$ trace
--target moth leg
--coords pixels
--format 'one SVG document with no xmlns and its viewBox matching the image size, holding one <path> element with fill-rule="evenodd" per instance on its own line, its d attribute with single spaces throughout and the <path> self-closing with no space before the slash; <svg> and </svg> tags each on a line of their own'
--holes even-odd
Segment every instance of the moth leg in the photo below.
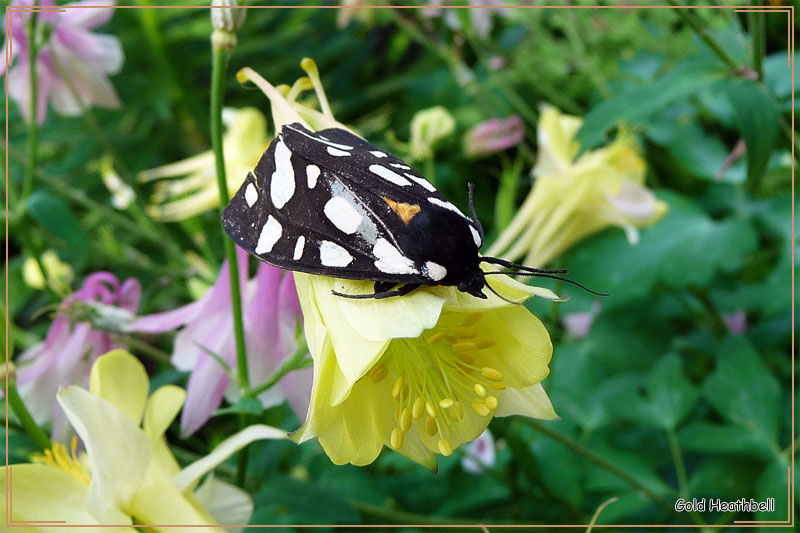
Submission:
<svg viewBox="0 0 800 533">
<path fill-rule="evenodd" d="M 394 290 L 390 290 L 378 291 L 378 283 L 389 283 L 387 282 L 376 282 L 375 292 L 371 294 L 346 294 L 335 291 L 331 291 L 334 295 L 351 299 L 382 299 L 392 297 L 406 295 L 422 285 L 420 284 L 406 284 Z M 395 285 L 397 284 L 390 284 L 390 287 Z M 385 285 L 380 286 L 384 287 Z"/>
</svg>

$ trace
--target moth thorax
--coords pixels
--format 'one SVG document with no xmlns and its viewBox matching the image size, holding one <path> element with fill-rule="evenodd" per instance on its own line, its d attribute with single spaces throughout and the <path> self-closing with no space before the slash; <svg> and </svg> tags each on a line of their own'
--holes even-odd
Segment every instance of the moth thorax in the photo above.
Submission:
<svg viewBox="0 0 800 533">
<path fill-rule="evenodd" d="M 467 316 L 460 325 L 444 326 L 438 325 L 417 339 L 395 339 L 400 344 L 394 353 L 403 355 L 386 355 L 366 376 L 377 384 L 388 378 L 393 383 L 390 391 L 394 407 L 394 427 L 388 437 L 393 449 L 402 449 L 407 432 L 416 430 L 422 441 L 437 449 L 440 454 L 447 456 L 453 453 L 452 439 L 459 424 L 467 417 L 489 417 L 499 405 L 501 391 L 506 388 L 502 374 L 496 369 L 481 365 L 476 361 L 484 359 L 481 352 L 495 346 L 495 341 L 480 338 L 473 326 L 482 318 L 482 313 L 474 313 Z"/>
</svg>

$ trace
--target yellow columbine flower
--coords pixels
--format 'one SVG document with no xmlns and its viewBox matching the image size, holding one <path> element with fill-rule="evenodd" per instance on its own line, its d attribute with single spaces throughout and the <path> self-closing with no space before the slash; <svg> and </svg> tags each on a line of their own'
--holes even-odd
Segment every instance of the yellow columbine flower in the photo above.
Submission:
<svg viewBox="0 0 800 533">
<path fill-rule="evenodd" d="M 46 278 L 41 271 L 39 264 L 33 257 L 27 258 L 23 264 L 23 278 L 26 284 L 37 289 L 43 289 L 46 284 L 58 294 L 66 294 L 70 291 L 70 287 L 74 277 L 74 273 L 72 268 L 68 263 L 61 261 L 57 253 L 52 250 L 46 250 L 40 258 L 41 263 L 45 270 Z"/>
<path fill-rule="evenodd" d="M 219 195 L 213 151 L 209 150 L 200 154 L 181 161 L 143 171 L 138 176 L 140 183 L 165 178 L 182 178 L 162 181 L 156 184 L 151 204 L 146 210 L 153 218 L 170 221 L 182 220 L 219 206 Z M 261 112 L 253 108 L 245 108 L 237 109 L 227 108 L 223 110 L 222 119 L 228 130 L 223 136 L 223 149 L 229 194 L 233 195 L 243 182 L 248 172 L 253 169 L 269 143 L 266 128 L 266 119 Z"/>
<path fill-rule="evenodd" d="M 67 525 L 93 525 L 124 526 L 134 524 L 165 524 L 210 525 L 199 531 L 221 531 L 215 523 L 247 523 L 253 502 L 243 490 L 211 478 L 195 491 L 198 480 L 233 453 L 253 440 L 286 437 L 282 431 L 266 426 L 251 426 L 224 441 L 211 453 L 182 470 L 169 450 L 164 434 L 184 403 L 185 390 L 173 385 L 162 386 L 148 398 L 149 380 L 142 364 L 130 354 L 121 350 L 114 350 L 98 358 L 91 370 L 89 391 L 76 386 L 68 386 L 58 393 L 58 402 L 86 447 L 86 453 L 77 456 L 74 439 L 70 451 L 58 442 L 43 455 L 35 456 L 33 464 L 15 464 L 9 477 L 4 468 L 0 475 L 0 496 L 5 502 L 8 491 L 7 480 L 12 482 L 11 517 L 6 516 L 7 505 L 0 510 L 0 521 L 65 521 Z M 230 504 L 225 510 L 214 506 L 222 493 Z M 32 525 L 28 531 L 50 530 Z M 109 531 L 120 531 L 120 527 L 108 527 Z M 160 532 L 166 528 L 152 528 Z"/>
<path fill-rule="evenodd" d="M 490 294 L 482 300 L 451 287 L 422 287 L 403 297 L 378 300 L 354 300 L 332 295 L 333 290 L 346 294 L 371 293 L 373 283 L 293 273 L 304 317 L 305 335 L 315 364 L 311 402 L 304 426 L 292 436 L 298 443 L 317 437 L 333 463 L 363 465 L 373 462 L 385 444 L 428 468 L 435 468 L 437 454 L 449 456 L 458 446 L 479 436 L 493 417 L 520 414 L 549 420 L 557 417 L 540 382 L 547 376 L 553 346 L 542 323 L 526 309 Z M 287 123 L 300 122 L 314 130 L 332 127 L 347 128 L 333 118 L 312 60 L 304 59 L 302 65 L 311 79 L 323 112 L 297 103 L 286 90 L 274 87 L 248 67 L 238 73 L 239 80 L 254 82 L 270 100 L 276 129 Z M 492 287 L 507 300 L 520 302 L 532 296 L 558 299 L 547 289 L 529 287 L 505 277 L 491 279 Z"/>
<path fill-rule="evenodd" d="M 544 105 L 541 110 L 538 128 L 539 153 L 537 163 L 533 171 L 534 185 L 525 201 L 509 225 L 489 249 L 486 255 L 501 256 L 514 262 L 524 256 L 523 264 L 540 268 L 584 237 L 612 225 L 623 228 L 632 245 L 639 241 L 637 228 L 655 223 L 666 213 L 668 206 L 658 199 L 644 186 L 645 164 L 632 137 L 624 131 L 608 147 L 588 151 L 576 159 L 580 146 L 574 138 L 583 123 L 581 118 L 561 114 L 554 106 Z"/>
<path fill-rule="evenodd" d="M 372 282 L 343 280 L 295 273 L 295 281 L 304 315 L 305 329 L 315 368 L 310 409 L 304 426 L 291 437 L 301 442 L 316 436 L 333 462 L 363 465 L 374 461 L 384 444 L 428 468 L 435 468 L 437 454 L 448 456 L 461 444 L 473 440 L 483 432 L 493 416 L 517 414 L 546 419 L 557 418 L 540 382 L 547 376 L 553 346 L 542 323 L 523 306 L 511 304 L 491 294 L 481 300 L 451 287 L 423 287 L 404 297 L 379 300 L 352 300 L 332 295 L 331 290 L 347 293 L 368 293 Z M 555 294 L 545 289 L 530 287 L 504 277 L 491 279 L 492 287 L 511 301 L 522 301 L 533 295 L 556 299 Z"/>
</svg>

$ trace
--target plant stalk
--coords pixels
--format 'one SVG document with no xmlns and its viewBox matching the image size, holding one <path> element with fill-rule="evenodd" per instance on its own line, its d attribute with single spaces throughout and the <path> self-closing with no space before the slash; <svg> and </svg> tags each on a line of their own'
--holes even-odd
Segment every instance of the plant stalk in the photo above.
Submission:
<svg viewBox="0 0 800 533">
<path fill-rule="evenodd" d="M 11 408 L 16 415 L 25 431 L 34 441 L 42 451 L 47 450 L 53 446 L 49 438 L 42 429 L 38 426 L 27 408 L 18 391 L 15 383 L 10 381 L 7 388 L 8 396 L 8 402 Z"/>
</svg>

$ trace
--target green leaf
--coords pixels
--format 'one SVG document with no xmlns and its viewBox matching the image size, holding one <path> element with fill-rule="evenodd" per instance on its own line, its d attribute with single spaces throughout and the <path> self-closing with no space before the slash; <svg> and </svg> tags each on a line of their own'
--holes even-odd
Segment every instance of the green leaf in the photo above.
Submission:
<svg viewBox="0 0 800 533">
<path fill-rule="evenodd" d="M 764 60 L 764 80 L 766 84 L 777 98 L 786 98 L 790 97 L 792 90 L 792 70 L 789 65 L 786 51 L 780 51 L 769 55 Z M 800 87 L 800 76 L 794 76 L 794 83 L 795 91 Z"/>
<path fill-rule="evenodd" d="M 542 482 L 547 486 L 552 493 L 576 506 L 582 505 L 584 498 L 583 477 L 583 469 L 581 463 L 576 463 L 574 454 L 564 446 L 549 438 L 536 438 L 532 445 L 532 450 L 536 459 Z"/>
<path fill-rule="evenodd" d="M 78 221 L 73 215 L 63 199 L 53 196 L 44 191 L 40 190 L 33 193 L 26 202 L 27 210 L 36 221 L 53 234 L 63 240 L 67 246 L 68 252 L 75 254 L 81 260 L 85 258 L 89 250 L 89 239 L 87 234 L 81 227 Z"/>
<path fill-rule="evenodd" d="M 780 386 L 777 380 L 769 371 L 745 338 L 730 335 L 721 346 L 715 371 L 707 378 L 702 388 L 704 397 L 726 420 L 740 427 L 742 431 L 754 434 L 777 449 L 780 418 Z"/>
<path fill-rule="evenodd" d="M 646 379 L 646 388 L 648 393 L 652 415 L 663 429 L 674 429 L 691 411 L 699 397 L 699 392 L 684 375 L 682 360 L 678 354 L 673 353 L 661 358 Z"/>
<path fill-rule="evenodd" d="M 729 453 L 744 454 L 761 458 L 772 455 L 773 450 L 763 437 L 731 424 L 715 424 L 703 421 L 689 423 L 679 431 L 678 437 L 682 447 L 687 450 L 714 454 Z"/>
<path fill-rule="evenodd" d="M 754 487 L 762 469 L 762 464 L 758 461 L 742 461 L 740 457 L 732 455 L 714 456 L 705 460 L 696 467 L 689 478 L 689 494 L 696 497 L 718 498 L 732 501 L 744 497 L 754 496 L 753 490 L 742 490 Z"/>
<path fill-rule="evenodd" d="M 583 124 L 576 137 L 583 149 L 593 148 L 604 140 L 604 134 L 620 120 L 625 120 L 635 124 L 640 124 L 646 121 L 652 114 L 679 99 L 690 95 L 722 79 L 725 73 L 719 66 L 706 62 L 693 62 L 680 65 L 659 79 L 628 90 L 596 106 L 587 114 Z"/>
<path fill-rule="evenodd" d="M 725 81 L 728 97 L 735 112 L 740 132 L 745 142 L 747 149 L 748 173 L 748 181 L 753 182 L 761 177 L 766 167 L 767 162 L 774 147 L 778 132 L 778 114 L 776 102 L 765 86 L 752 80 L 740 79 L 733 79 Z"/>
<path fill-rule="evenodd" d="M 276 475 L 271 477 L 254 497 L 255 510 L 249 523 L 256 524 L 288 523 L 329 524 L 341 523 L 348 524 L 356 524 L 360 522 L 360 517 L 347 499 L 333 487 L 321 487 L 314 483 L 306 482 L 287 476 Z"/>
<path fill-rule="evenodd" d="M 756 486 L 756 495 L 755 500 L 759 502 L 768 500 L 768 498 L 774 498 L 774 511 L 757 511 L 755 514 L 755 519 L 761 521 L 785 521 L 789 519 L 789 500 L 790 496 L 788 492 L 789 474 L 790 463 L 783 457 L 778 457 L 766 467 Z"/>
</svg>

